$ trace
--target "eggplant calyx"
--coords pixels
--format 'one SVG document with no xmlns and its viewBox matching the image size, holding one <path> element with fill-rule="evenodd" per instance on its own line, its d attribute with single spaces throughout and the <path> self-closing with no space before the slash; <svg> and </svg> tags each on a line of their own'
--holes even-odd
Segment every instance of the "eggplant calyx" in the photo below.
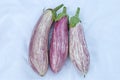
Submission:
<svg viewBox="0 0 120 80">
<path fill-rule="evenodd" d="M 65 16 L 69 17 L 68 16 L 66 12 L 66 7 L 63 7 L 63 11 L 60 13 L 58 15 L 55 20 L 56 21 L 58 21 Z"/>
<path fill-rule="evenodd" d="M 81 22 L 79 18 L 80 8 L 78 6 L 76 13 L 73 17 L 70 18 L 70 27 L 75 27 L 77 23 Z"/>
</svg>

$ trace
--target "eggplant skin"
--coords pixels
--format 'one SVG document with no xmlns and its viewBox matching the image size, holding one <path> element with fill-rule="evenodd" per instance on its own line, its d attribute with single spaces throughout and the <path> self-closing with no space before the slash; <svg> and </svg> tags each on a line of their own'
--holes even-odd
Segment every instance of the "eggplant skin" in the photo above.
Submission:
<svg viewBox="0 0 120 80">
<path fill-rule="evenodd" d="M 69 54 L 70 58 L 73 63 L 78 69 L 80 72 L 81 70 L 81 73 L 85 75 L 88 71 L 89 66 L 90 62 L 90 56 L 88 51 L 87 46 L 85 39 L 83 28 L 81 23 L 79 23 L 81 22 L 77 23 L 75 27 L 70 28 L 69 35 Z"/>
<path fill-rule="evenodd" d="M 52 33 L 52 38 L 50 46 L 50 64 L 52 71 L 56 73 L 59 72 L 65 62 L 66 59 L 68 55 L 68 19 L 65 15 L 64 17 L 57 21 L 54 26 L 53 35 Z"/>
<path fill-rule="evenodd" d="M 38 74 L 42 76 L 45 75 L 46 71 L 47 73 L 48 65 L 48 46 L 47 48 L 48 44 L 48 37 L 49 31 L 53 21 L 52 18 L 52 11 L 50 10 L 46 10 L 40 18 L 37 23 L 34 29 L 31 39 L 29 47 L 29 60 L 32 67 L 34 71 L 38 73 Z"/>
</svg>

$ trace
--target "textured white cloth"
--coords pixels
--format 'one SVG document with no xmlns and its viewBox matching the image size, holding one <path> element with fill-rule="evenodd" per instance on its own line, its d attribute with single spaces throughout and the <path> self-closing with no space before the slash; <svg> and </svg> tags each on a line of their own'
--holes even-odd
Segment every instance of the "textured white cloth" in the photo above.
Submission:
<svg viewBox="0 0 120 80">
<path fill-rule="evenodd" d="M 119 38 L 120 32 L 120 1 L 118 0 L 0 0 L 0 80 L 84 80 L 119 80 L 120 78 L 120 36 Z M 67 60 L 64 65 L 62 69 L 59 73 L 55 74 L 51 71 L 50 66 L 49 68 L 46 75 L 43 77 L 41 77 L 33 71 L 29 64 L 28 59 L 28 49 L 32 31 L 35 24 L 42 13 L 44 8 L 46 9 L 49 8 L 53 8 L 57 6 L 62 3 L 67 7 L 67 11 L 70 17 L 74 15 L 77 8 L 77 7 L 81 7 L 80 18 L 81 20 L 83 25 L 86 39 L 88 47 L 90 54 L 90 58 L 91 62 L 89 71 L 85 78 L 84 79 L 81 75 L 73 65 L 70 60 L 69 57 Z M 59 13 L 63 10 L 62 9 L 57 12 Z"/>
</svg>

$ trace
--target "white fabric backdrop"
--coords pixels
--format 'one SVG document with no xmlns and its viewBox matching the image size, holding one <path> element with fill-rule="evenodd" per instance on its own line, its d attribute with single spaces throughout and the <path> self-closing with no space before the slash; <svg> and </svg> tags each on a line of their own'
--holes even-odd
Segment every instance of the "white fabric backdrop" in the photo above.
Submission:
<svg viewBox="0 0 120 80">
<path fill-rule="evenodd" d="M 0 0 L 0 80 L 82 80 L 80 79 L 89 80 L 119 80 L 120 78 L 120 36 L 119 38 L 120 32 L 120 1 L 118 0 Z M 47 74 L 43 77 L 41 77 L 32 70 L 28 62 L 28 48 L 32 30 L 42 12 L 44 8 L 49 8 L 49 7 L 53 8 L 62 3 L 67 6 L 67 11 L 70 16 L 74 15 L 77 7 L 80 7 L 81 9 L 80 17 L 83 24 L 86 39 L 88 47 L 90 53 L 91 61 L 90 68 L 86 78 L 81 77 L 81 76 L 77 70 L 73 67 L 73 65 L 68 58 L 65 64 L 62 69 L 58 74 L 54 74 L 49 67 Z M 62 9 L 58 11 L 60 13 Z"/>
</svg>

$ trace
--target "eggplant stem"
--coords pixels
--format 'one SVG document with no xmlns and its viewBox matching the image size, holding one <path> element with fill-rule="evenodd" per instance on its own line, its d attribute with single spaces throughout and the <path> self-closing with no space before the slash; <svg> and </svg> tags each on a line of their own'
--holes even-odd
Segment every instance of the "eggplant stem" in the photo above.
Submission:
<svg viewBox="0 0 120 80">
<path fill-rule="evenodd" d="M 53 9 L 55 12 L 60 9 L 63 5 L 62 3 L 61 5 L 60 5 Z"/>
<path fill-rule="evenodd" d="M 66 13 L 66 7 L 63 7 L 63 13 L 67 14 Z"/>
<path fill-rule="evenodd" d="M 54 20 L 56 21 L 60 20 L 62 17 L 67 16 L 69 16 L 67 14 L 66 7 L 63 7 L 63 11 L 57 15 L 56 19 Z"/>
<path fill-rule="evenodd" d="M 77 23 L 81 22 L 79 18 L 80 8 L 78 7 L 76 11 L 75 15 L 70 18 L 70 27 L 75 27 Z"/>
<path fill-rule="evenodd" d="M 78 6 L 75 16 L 78 17 L 79 17 L 80 9 Z"/>
</svg>

